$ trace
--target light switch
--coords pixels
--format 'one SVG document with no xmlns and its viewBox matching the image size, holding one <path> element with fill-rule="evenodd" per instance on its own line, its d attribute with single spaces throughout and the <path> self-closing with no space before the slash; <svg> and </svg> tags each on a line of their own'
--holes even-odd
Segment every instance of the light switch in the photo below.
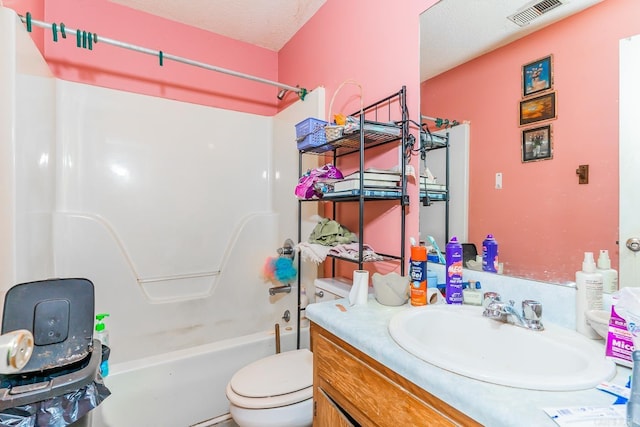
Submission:
<svg viewBox="0 0 640 427">
<path fill-rule="evenodd" d="M 502 189 L 502 181 L 503 183 L 502 177 L 502 173 L 496 173 L 495 178 L 495 188 L 498 189 Z"/>
</svg>

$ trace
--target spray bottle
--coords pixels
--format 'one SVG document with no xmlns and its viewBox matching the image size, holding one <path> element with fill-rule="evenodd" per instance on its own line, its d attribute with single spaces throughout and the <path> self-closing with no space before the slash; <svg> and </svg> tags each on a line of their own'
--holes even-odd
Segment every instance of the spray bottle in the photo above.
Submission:
<svg viewBox="0 0 640 427">
<path fill-rule="evenodd" d="M 599 339 L 600 337 L 588 323 L 586 316 L 586 311 L 591 310 L 601 310 L 603 305 L 603 298 L 602 294 L 603 288 L 603 275 L 597 272 L 596 265 L 592 252 L 585 252 L 581 271 L 576 271 L 576 330 L 587 337 L 593 339 Z"/>
<path fill-rule="evenodd" d="M 103 321 L 106 317 L 110 317 L 108 313 L 100 313 L 95 316 L 97 321 L 95 328 L 95 338 L 101 342 L 103 349 L 102 348 L 103 360 L 100 366 L 101 375 L 103 378 L 107 377 L 109 373 L 108 355 L 106 359 L 104 356 L 105 352 L 104 346 L 108 349 L 109 343 L 109 333 L 105 326 Z M 109 352 L 107 349 L 107 356 Z"/>
<path fill-rule="evenodd" d="M 608 250 L 600 250 L 599 257 L 597 261 L 597 270 L 603 277 L 603 292 L 609 294 L 615 293 L 618 289 L 618 273 L 615 269 L 611 268 L 611 262 L 609 256 Z"/>
<path fill-rule="evenodd" d="M 425 246 L 411 246 L 410 275 L 410 295 L 411 305 L 416 306 L 422 306 L 427 304 L 427 251 Z"/>
<path fill-rule="evenodd" d="M 488 234 L 486 238 L 482 244 L 483 253 L 482 264 L 483 271 L 498 273 L 498 244 L 492 234 Z"/>
<path fill-rule="evenodd" d="M 454 235 L 450 240 L 445 249 L 446 257 L 446 289 L 445 291 L 447 304 L 463 304 L 463 288 L 462 283 L 463 265 L 462 267 L 463 257 L 462 246 Z"/>
</svg>

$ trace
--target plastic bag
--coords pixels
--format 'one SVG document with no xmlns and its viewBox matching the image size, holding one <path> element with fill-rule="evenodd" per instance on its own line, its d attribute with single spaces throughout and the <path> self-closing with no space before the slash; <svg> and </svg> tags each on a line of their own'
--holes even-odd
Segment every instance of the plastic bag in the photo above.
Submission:
<svg viewBox="0 0 640 427">
<path fill-rule="evenodd" d="M 0 427 L 45 427 L 65 427 L 79 420 L 111 394 L 107 387 L 103 383 L 99 375 L 94 382 L 76 391 L 31 404 L 11 408 L 0 412 Z"/>
<path fill-rule="evenodd" d="M 316 185 L 321 181 L 334 180 L 343 179 L 343 175 L 336 167 L 329 163 L 319 168 L 307 171 L 307 173 L 300 178 L 298 183 L 295 188 L 295 195 L 301 199 L 310 199 L 314 197 L 322 198 L 322 190 Z"/>
<path fill-rule="evenodd" d="M 617 294 L 618 300 L 615 306 L 616 313 L 626 320 L 628 330 L 631 334 L 633 338 L 634 347 L 640 350 L 640 288 L 623 287 Z"/>
</svg>

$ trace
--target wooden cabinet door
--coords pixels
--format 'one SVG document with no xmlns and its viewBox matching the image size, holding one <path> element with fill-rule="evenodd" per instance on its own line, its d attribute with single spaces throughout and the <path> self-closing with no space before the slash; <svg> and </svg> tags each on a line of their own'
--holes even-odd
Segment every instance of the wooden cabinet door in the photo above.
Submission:
<svg viewBox="0 0 640 427">
<path fill-rule="evenodd" d="M 315 396 L 316 398 L 315 402 L 313 427 L 355 427 L 347 418 L 337 406 L 325 393 L 321 388 L 317 388 Z"/>
</svg>

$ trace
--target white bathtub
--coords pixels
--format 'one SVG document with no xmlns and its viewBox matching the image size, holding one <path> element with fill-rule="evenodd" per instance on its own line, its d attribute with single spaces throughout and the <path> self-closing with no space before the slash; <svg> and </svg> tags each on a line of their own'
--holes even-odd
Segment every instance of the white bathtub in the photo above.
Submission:
<svg viewBox="0 0 640 427">
<path fill-rule="evenodd" d="M 110 366 L 111 373 L 104 381 L 112 393 L 92 414 L 92 427 L 130 427 L 148 426 L 169 427 L 188 427 L 196 424 L 209 425 L 206 420 L 223 419 L 229 413 L 228 402 L 225 395 L 226 384 L 237 370 L 251 362 L 275 353 L 275 332 L 272 330 L 254 334 Z M 296 349 L 296 332 L 293 326 L 281 327 L 281 351 Z M 309 329 L 304 327 L 301 334 L 301 347 L 309 348 Z"/>
</svg>

